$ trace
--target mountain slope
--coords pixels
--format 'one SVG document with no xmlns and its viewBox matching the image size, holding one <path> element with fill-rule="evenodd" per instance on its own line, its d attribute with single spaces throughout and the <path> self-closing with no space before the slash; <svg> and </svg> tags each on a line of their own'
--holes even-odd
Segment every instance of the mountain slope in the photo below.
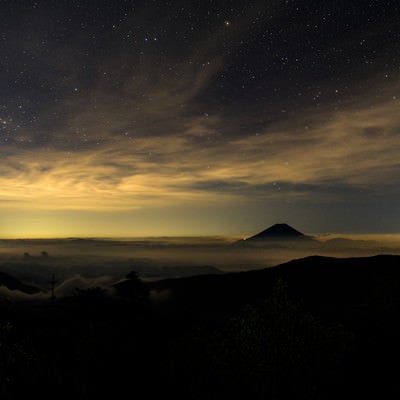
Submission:
<svg viewBox="0 0 400 400">
<path fill-rule="evenodd" d="M 17 290 L 27 294 L 34 294 L 39 292 L 41 291 L 37 288 L 33 286 L 25 284 L 18 280 L 18 279 L 11 276 L 3 272 L 0 272 L 0 287 L 4 286 L 10 290 Z"/>
<path fill-rule="evenodd" d="M 156 292 L 169 292 L 169 304 L 178 312 L 188 313 L 200 315 L 206 319 L 216 314 L 234 311 L 246 304 L 261 301 L 269 296 L 279 280 L 287 286 L 288 293 L 294 300 L 299 301 L 309 309 L 317 314 L 329 319 L 352 323 L 352 312 L 356 309 L 368 309 L 370 303 L 376 301 L 380 304 L 400 304 L 400 256 L 380 255 L 381 256 L 354 258 L 335 258 L 316 256 L 295 260 L 267 269 L 221 275 L 209 275 L 159 281 L 150 284 L 150 289 Z"/>
</svg>

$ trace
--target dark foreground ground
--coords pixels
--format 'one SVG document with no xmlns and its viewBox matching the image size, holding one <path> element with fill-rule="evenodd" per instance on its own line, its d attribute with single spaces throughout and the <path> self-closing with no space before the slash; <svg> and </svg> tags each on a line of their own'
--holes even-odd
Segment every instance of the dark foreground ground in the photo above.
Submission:
<svg viewBox="0 0 400 400">
<path fill-rule="evenodd" d="M 323 399 L 375 397 L 379 398 L 400 397 L 397 362 L 400 358 L 400 256 L 378 256 L 367 258 L 339 259 L 319 257 L 311 257 L 264 270 L 234 274 L 202 276 L 154 282 L 146 286 L 134 274 L 111 295 L 98 288 L 77 291 L 74 296 L 53 301 L 29 302 L 13 302 L 2 300 L 0 304 L 0 399 L 53 398 L 61 399 L 122 398 L 158 398 L 165 396 L 182 399 Z"/>
</svg>

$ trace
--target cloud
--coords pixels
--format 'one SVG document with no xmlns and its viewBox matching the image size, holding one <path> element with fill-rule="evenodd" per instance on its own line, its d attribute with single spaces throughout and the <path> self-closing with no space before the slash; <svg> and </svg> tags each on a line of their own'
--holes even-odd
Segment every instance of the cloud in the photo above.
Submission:
<svg viewBox="0 0 400 400">
<path fill-rule="evenodd" d="M 34 294 L 29 294 L 22 292 L 18 290 L 11 290 L 4 286 L 0 286 L 0 298 L 4 299 L 19 300 L 25 301 L 26 300 L 41 300 L 46 299 L 49 297 L 45 293 L 41 292 Z"/>
<path fill-rule="evenodd" d="M 118 125 L 102 127 L 103 142 L 84 146 L 75 152 L 63 147 L 26 149 L 11 144 L 0 169 L 0 208 L 29 207 L 35 209 L 103 209 L 112 210 L 140 208 L 146 206 L 158 206 L 183 202 L 221 201 L 258 194 L 273 198 L 283 191 L 302 196 L 316 191 L 347 187 L 356 190 L 371 190 L 376 186 L 394 191 L 400 182 L 398 155 L 400 148 L 398 133 L 400 122 L 397 101 L 391 99 L 384 101 L 351 106 L 341 111 L 322 110 L 317 114 L 304 114 L 292 121 L 279 121 L 265 128 L 263 132 L 245 132 L 240 136 L 229 137 L 217 130 L 222 121 L 217 114 L 210 119 L 205 116 L 186 117 L 178 111 L 175 117 L 183 123 L 176 133 L 166 119 L 165 131 L 155 123 L 151 135 L 145 136 L 145 124 L 137 136 Z M 100 130 L 100 125 L 92 124 L 88 112 L 75 118 L 81 118 L 88 133 Z M 163 105 L 153 111 L 160 114 L 160 122 L 165 118 Z M 224 122 L 229 127 L 229 119 Z M 115 133 L 120 130 L 118 139 Z"/>
<path fill-rule="evenodd" d="M 79 275 L 74 275 L 74 276 L 64 281 L 56 287 L 55 292 L 56 297 L 61 297 L 70 296 L 74 294 L 76 289 L 86 289 L 95 287 L 99 287 L 105 289 L 109 294 L 113 290 L 110 286 L 111 283 L 113 283 L 113 278 L 108 276 L 101 276 L 94 278 L 85 278 Z"/>
</svg>

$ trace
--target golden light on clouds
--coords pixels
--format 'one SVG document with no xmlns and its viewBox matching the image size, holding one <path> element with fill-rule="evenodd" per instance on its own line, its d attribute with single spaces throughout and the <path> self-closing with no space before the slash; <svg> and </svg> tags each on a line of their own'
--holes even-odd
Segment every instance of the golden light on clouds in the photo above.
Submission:
<svg viewBox="0 0 400 400">
<path fill-rule="evenodd" d="M 168 136 L 137 137 L 132 133 L 115 140 L 111 134 L 103 130 L 100 136 L 105 138 L 101 143 L 72 153 L 68 150 L 35 148 L 16 151 L 1 168 L 0 189 L 0 207 L 7 209 L 27 209 L 60 210 L 64 209 L 89 210 L 122 210 L 149 207 L 162 207 L 190 202 L 224 202 L 251 195 L 261 187 L 271 187 L 259 194 L 268 199 L 277 195 L 275 188 L 277 182 L 291 185 L 289 196 L 307 196 L 307 191 L 301 185 L 317 186 L 340 184 L 358 187 L 370 187 L 377 183 L 392 185 L 398 182 L 398 156 L 400 149 L 397 128 L 400 124 L 400 116 L 396 103 L 388 101 L 371 107 L 348 109 L 331 115 L 323 112 L 307 119 L 312 122 L 304 126 L 306 118 L 279 123 L 256 135 L 252 131 L 245 135 L 226 139 L 217 132 L 215 121 L 201 126 L 197 120 L 176 135 L 170 132 Z M 88 131 L 92 132 L 97 128 L 88 126 Z"/>
</svg>

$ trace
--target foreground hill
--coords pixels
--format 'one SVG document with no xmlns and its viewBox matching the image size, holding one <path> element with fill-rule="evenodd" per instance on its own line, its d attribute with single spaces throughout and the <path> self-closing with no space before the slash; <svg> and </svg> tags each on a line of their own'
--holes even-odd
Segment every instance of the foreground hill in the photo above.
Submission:
<svg viewBox="0 0 400 400">
<path fill-rule="evenodd" d="M 242 305 L 262 300 L 268 296 L 278 281 L 282 281 L 288 288 L 290 296 L 327 318 L 352 318 L 348 314 L 351 307 L 375 301 L 398 301 L 400 294 L 400 256 L 388 255 L 380 255 L 372 257 L 348 258 L 335 258 L 316 256 L 295 260 L 270 268 L 259 270 L 221 275 L 208 275 L 177 279 L 170 279 L 151 283 L 149 288 L 158 293 L 167 292 L 170 305 L 176 310 L 205 315 L 213 315 L 218 311 L 222 313 L 233 310 Z"/>
<path fill-rule="evenodd" d="M 43 398 L 78 399 L 129 397 L 159 398 L 173 392 L 175 399 L 216 399 L 220 400 L 265 399 L 290 400 L 294 399 L 381 398 L 400 398 L 400 386 L 396 366 L 400 357 L 400 256 L 382 256 L 340 259 L 313 256 L 261 270 L 221 275 L 207 275 L 165 280 L 144 284 L 133 271 L 122 284 L 116 286 L 112 296 L 99 287 L 78 291 L 69 298 L 15 305 L 8 302 L 0 303 L 0 397 L 6 399 L 39 397 Z"/>
<path fill-rule="evenodd" d="M 218 326 L 205 340 L 212 343 L 210 359 L 221 357 L 223 376 L 226 372 L 230 377 L 230 382 L 222 389 L 232 398 L 274 398 L 281 399 L 302 398 L 306 399 L 359 398 L 370 396 L 388 397 L 400 395 L 400 390 L 395 365 L 400 357 L 400 256 L 382 255 L 365 258 L 331 258 L 315 256 L 300 259 L 262 270 L 215 276 L 205 276 L 163 281 L 152 284 L 152 290 L 165 295 L 165 310 L 177 320 L 192 323 Z M 254 386 L 259 388 L 252 392 Z"/>
</svg>

